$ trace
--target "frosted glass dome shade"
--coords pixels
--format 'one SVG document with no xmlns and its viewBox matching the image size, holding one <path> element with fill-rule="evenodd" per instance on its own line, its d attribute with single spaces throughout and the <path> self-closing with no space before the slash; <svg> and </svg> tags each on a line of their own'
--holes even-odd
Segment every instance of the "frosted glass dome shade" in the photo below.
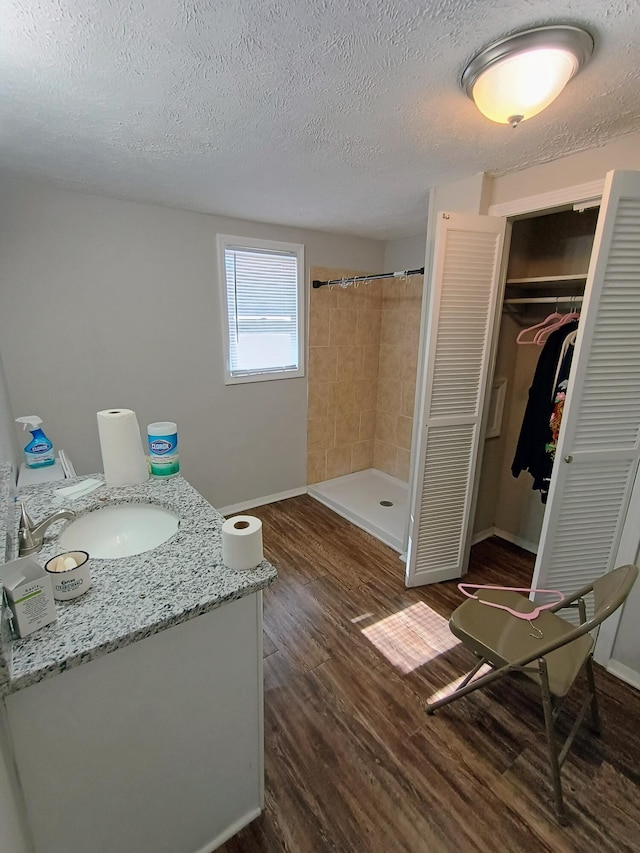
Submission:
<svg viewBox="0 0 640 853">
<path fill-rule="evenodd" d="M 555 100 L 569 81 L 590 58 L 594 47 L 593 37 L 585 30 L 571 25 L 554 25 L 529 29 L 494 42 L 479 52 L 464 70 L 461 80 L 462 88 L 487 118 L 498 123 L 516 125 L 521 121 L 535 116 Z"/>
<path fill-rule="evenodd" d="M 578 69 L 578 61 L 575 55 L 567 50 L 555 48 L 537 48 L 506 58 L 487 68 L 479 77 L 472 89 L 472 96 L 479 110 L 490 120 L 500 123 L 512 123 L 514 117 L 525 120 L 538 114 L 555 100 Z"/>
</svg>

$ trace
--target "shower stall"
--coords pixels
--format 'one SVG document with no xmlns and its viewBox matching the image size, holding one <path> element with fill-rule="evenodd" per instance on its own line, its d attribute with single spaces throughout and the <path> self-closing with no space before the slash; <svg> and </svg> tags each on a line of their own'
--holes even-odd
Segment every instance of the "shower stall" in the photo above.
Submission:
<svg viewBox="0 0 640 853">
<path fill-rule="evenodd" d="M 408 486 L 406 482 L 373 468 L 369 468 L 309 486 L 309 494 L 342 516 L 377 538 L 398 552 L 403 552 L 408 508 Z"/>
<path fill-rule="evenodd" d="M 344 286 L 336 285 L 311 288 L 309 330 L 308 428 L 307 480 L 310 495 L 396 550 L 404 551 L 408 514 L 408 488 L 420 327 L 423 277 L 420 270 L 382 280 L 354 271 L 312 268 L 312 280 L 327 281 L 361 276 L 366 280 Z"/>
</svg>

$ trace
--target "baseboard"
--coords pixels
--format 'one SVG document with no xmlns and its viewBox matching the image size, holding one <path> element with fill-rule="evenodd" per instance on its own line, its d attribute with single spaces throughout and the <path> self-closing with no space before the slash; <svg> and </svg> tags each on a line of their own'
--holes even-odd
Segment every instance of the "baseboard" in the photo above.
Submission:
<svg viewBox="0 0 640 853">
<path fill-rule="evenodd" d="M 257 498 L 220 508 L 215 507 L 221 515 L 226 516 L 242 512 L 249 509 L 286 499 L 299 496 L 307 493 L 307 486 L 289 490 Z"/>
<path fill-rule="evenodd" d="M 494 535 L 494 529 L 495 528 L 491 527 L 484 530 L 479 531 L 472 536 L 471 541 L 471 546 L 475 545 L 484 540 Z"/>
<path fill-rule="evenodd" d="M 518 536 L 516 536 L 502 529 L 494 527 L 493 530 L 493 534 L 534 554 L 538 554 L 538 543 L 530 541 Z"/>
<path fill-rule="evenodd" d="M 240 818 L 213 840 L 194 853 L 211 853 L 231 838 L 252 821 L 260 815 L 262 810 L 258 807 Z"/>
<path fill-rule="evenodd" d="M 534 543 L 512 534 L 502 529 L 494 527 L 490 527 L 473 534 L 471 541 L 472 546 L 493 536 L 497 536 L 534 554 L 537 554 L 538 547 L 537 543 Z"/>
<path fill-rule="evenodd" d="M 610 660 L 606 667 L 607 671 L 611 674 L 619 678 L 640 691 L 640 673 L 614 660 Z"/>
</svg>

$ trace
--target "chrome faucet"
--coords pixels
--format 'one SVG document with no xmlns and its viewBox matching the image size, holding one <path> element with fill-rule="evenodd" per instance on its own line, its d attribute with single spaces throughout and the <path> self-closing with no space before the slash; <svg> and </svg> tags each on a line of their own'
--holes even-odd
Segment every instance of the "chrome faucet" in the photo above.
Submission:
<svg viewBox="0 0 640 853">
<path fill-rule="evenodd" d="M 24 503 L 21 503 L 21 512 L 18 536 L 19 547 L 18 556 L 20 557 L 29 555 L 42 550 L 44 539 L 44 535 L 49 526 L 58 520 L 67 519 L 71 520 L 75 519 L 76 514 L 73 510 L 61 509 L 53 513 L 35 525 L 27 511 Z"/>
</svg>

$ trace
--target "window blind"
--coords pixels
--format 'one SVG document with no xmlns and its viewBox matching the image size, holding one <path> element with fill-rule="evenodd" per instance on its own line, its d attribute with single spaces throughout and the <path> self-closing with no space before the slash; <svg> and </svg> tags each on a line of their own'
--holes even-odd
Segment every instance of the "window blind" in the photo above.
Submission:
<svg viewBox="0 0 640 853">
<path fill-rule="evenodd" d="M 299 366 L 298 330 L 298 261 L 295 253 L 226 247 L 224 253 L 229 335 L 229 372 L 231 376 L 238 376 L 281 371 L 297 370 Z"/>
</svg>

